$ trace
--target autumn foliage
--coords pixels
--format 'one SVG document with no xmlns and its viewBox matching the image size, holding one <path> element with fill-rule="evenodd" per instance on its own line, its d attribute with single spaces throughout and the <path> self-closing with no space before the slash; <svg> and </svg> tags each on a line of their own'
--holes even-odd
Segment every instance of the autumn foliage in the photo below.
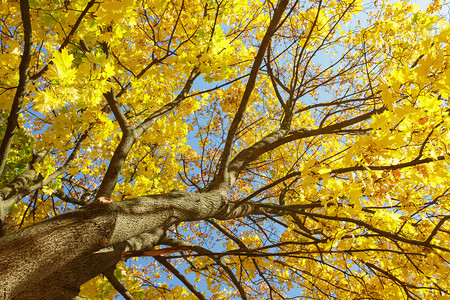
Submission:
<svg viewBox="0 0 450 300">
<path fill-rule="evenodd" d="M 111 299 L 119 292 L 127 299 L 365 299 L 450 299 L 450 27 L 437 0 L 424 9 L 405 1 L 317 0 L 304 1 L 176 0 L 22 0 L 2 2 L 0 30 L 0 228 L 0 298 L 11 299 L 70 299 L 77 294 L 88 299 Z M 56 263 L 47 269 L 48 261 Z"/>
</svg>

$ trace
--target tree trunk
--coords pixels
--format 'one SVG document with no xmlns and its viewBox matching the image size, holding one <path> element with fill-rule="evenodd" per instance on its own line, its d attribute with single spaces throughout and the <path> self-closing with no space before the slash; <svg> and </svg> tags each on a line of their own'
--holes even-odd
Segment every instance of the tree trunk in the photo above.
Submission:
<svg viewBox="0 0 450 300">
<path fill-rule="evenodd" d="M 226 199 L 220 191 L 198 194 L 181 191 L 175 191 L 165 194 L 139 197 L 116 203 L 98 204 L 85 208 L 76 210 L 30 226 L 18 232 L 13 233 L 0 239 L 0 276 L 2 299 L 71 299 L 77 295 L 82 284 L 113 266 L 121 259 L 121 253 L 127 251 L 145 251 L 153 248 L 164 235 L 167 228 L 177 222 L 198 220 L 214 217 L 224 211 Z"/>
</svg>

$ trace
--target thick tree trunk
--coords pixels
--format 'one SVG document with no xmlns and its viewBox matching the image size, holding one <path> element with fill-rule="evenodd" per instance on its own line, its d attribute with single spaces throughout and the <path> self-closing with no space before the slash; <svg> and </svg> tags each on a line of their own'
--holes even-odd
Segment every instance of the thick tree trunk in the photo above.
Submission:
<svg viewBox="0 0 450 300">
<path fill-rule="evenodd" d="M 220 191 L 198 194 L 181 191 L 175 191 L 165 194 L 139 197 L 117 203 L 99 204 L 71 212 L 31 226 L 0 239 L 0 289 L 2 299 L 70 299 L 78 294 L 80 285 L 116 264 L 124 251 L 142 251 L 152 249 L 164 235 L 168 227 L 177 222 L 205 219 L 219 215 L 226 207 L 226 197 Z"/>
</svg>

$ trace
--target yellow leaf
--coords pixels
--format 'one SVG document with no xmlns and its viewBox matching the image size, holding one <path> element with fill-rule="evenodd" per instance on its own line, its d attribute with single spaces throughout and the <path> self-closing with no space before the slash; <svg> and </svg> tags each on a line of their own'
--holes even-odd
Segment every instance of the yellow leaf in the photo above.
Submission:
<svg viewBox="0 0 450 300">
<path fill-rule="evenodd" d="M 64 71 L 71 68 L 73 60 L 73 55 L 68 53 L 68 49 L 62 49 L 62 51 L 61 52 L 57 51 L 57 50 L 53 52 L 53 60 L 52 58 L 53 63 L 57 66 L 59 70 Z"/>
</svg>

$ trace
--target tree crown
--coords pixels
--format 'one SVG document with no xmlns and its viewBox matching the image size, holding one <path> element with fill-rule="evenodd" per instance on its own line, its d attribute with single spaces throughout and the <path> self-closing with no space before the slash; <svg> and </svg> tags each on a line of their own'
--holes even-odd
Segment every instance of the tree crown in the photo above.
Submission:
<svg viewBox="0 0 450 300">
<path fill-rule="evenodd" d="M 0 150 L 0 217 L 5 236 L 2 244 L 20 243 L 27 234 L 37 237 L 49 228 L 58 241 L 48 246 L 55 256 L 74 242 L 52 226 L 82 215 L 97 220 L 98 235 L 92 234 L 74 256 L 44 275 L 52 278 L 67 271 L 75 278 L 71 284 L 89 298 L 109 298 L 116 292 L 102 277 L 89 278 L 103 273 L 126 299 L 265 298 L 281 299 L 296 296 L 305 298 L 436 299 L 450 298 L 448 271 L 450 255 L 448 144 L 450 140 L 449 95 L 449 23 L 440 15 L 442 5 L 436 0 L 425 11 L 408 2 L 328 0 L 300 1 L 247 1 L 121 0 L 87 1 L 23 0 L 6 2 L 1 6 L 0 45 L 0 133 L 3 138 Z M 77 278 L 76 260 L 105 250 L 118 253 L 110 270 L 97 270 Z M 26 286 L 13 280 L 7 286 L 12 298 L 27 294 Z M 140 268 L 117 262 L 131 258 L 153 256 Z M 90 226 L 72 221 L 82 241 Z M 6 258 L 0 265 L 13 266 Z M 14 278 L 6 269 L 2 275 Z"/>
</svg>

